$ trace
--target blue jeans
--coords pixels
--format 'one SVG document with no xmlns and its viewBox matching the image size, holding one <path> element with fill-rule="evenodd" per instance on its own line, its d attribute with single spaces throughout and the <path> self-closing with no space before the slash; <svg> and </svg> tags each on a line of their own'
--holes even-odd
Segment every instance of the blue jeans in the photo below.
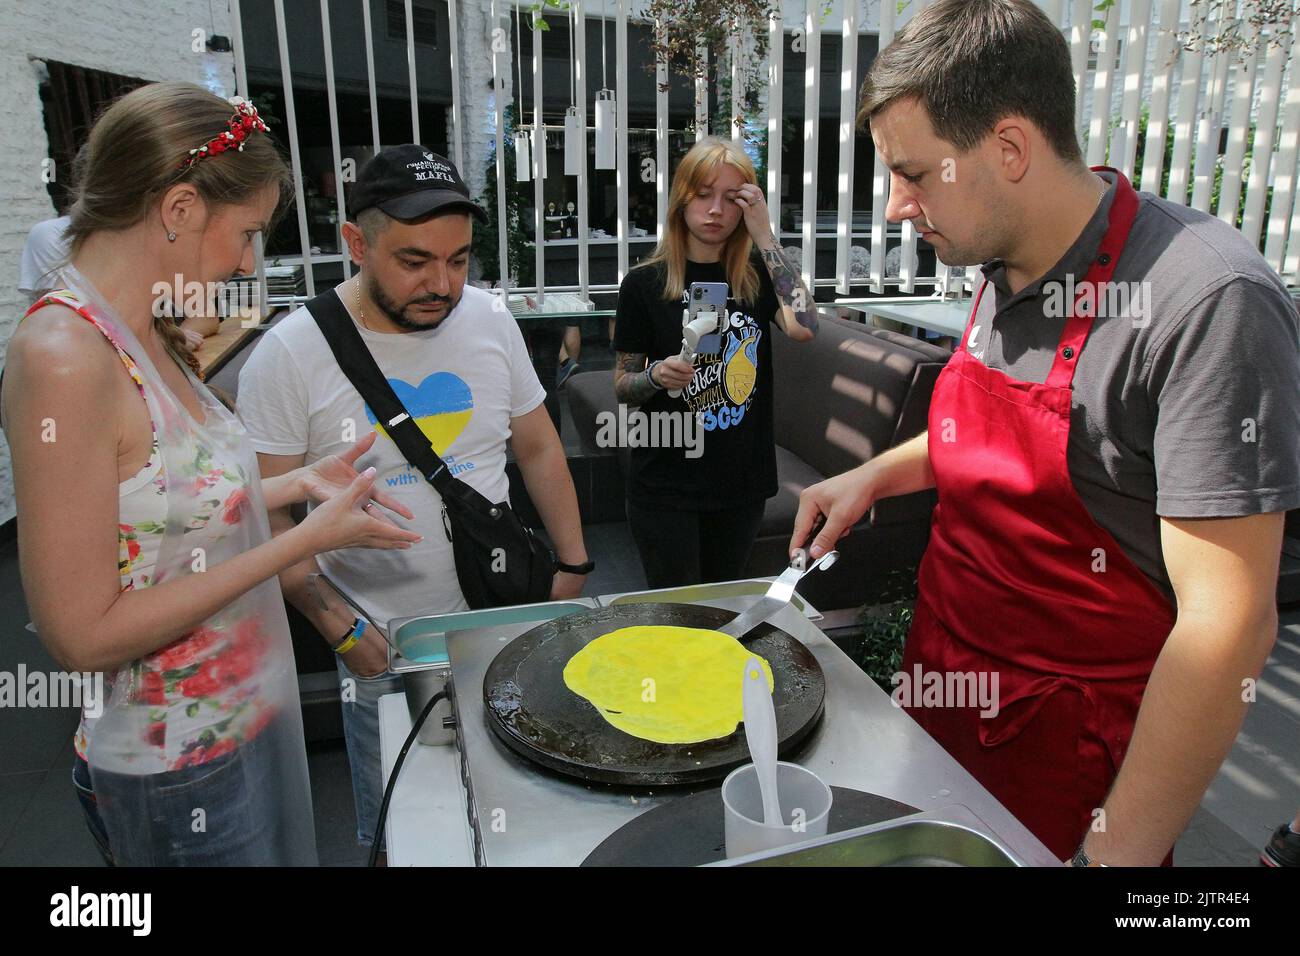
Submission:
<svg viewBox="0 0 1300 956">
<path fill-rule="evenodd" d="M 373 841 L 385 784 L 381 761 L 378 704 L 380 697 L 394 693 L 402 693 L 404 688 L 401 676 L 388 671 L 373 678 L 358 677 L 349 670 L 342 656 L 336 655 L 342 701 L 342 716 L 357 818 L 357 839 L 362 846 L 369 847 Z"/>
<path fill-rule="evenodd" d="M 115 863 L 108 839 L 107 832 L 99 812 L 97 801 L 92 787 L 88 763 L 76 754 L 72 775 L 72 781 L 90 832 L 97 849 L 107 866 L 112 867 Z"/>
<path fill-rule="evenodd" d="M 235 751 L 201 765 L 156 774 L 130 775 L 96 772 L 100 792 L 95 792 L 87 762 L 77 756 L 72 773 L 73 783 L 97 848 L 109 866 L 124 865 L 230 866 L 273 865 L 280 862 L 274 837 L 268 831 L 270 821 L 276 817 L 272 804 L 275 759 L 272 728 Z M 130 811 L 115 817 L 129 831 L 116 836 L 117 852 L 113 852 L 100 802 L 107 799 L 120 800 Z"/>
</svg>

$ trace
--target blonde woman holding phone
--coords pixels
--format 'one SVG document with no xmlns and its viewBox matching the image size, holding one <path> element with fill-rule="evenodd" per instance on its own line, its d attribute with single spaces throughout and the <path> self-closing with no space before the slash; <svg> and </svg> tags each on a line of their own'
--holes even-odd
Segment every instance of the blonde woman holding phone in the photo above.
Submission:
<svg viewBox="0 0 1300 956">
<path fill-rule="evenodd" d="M 648 414 L 669 413 L 682 418 L 682 434 L 695 433 L 696 447 L 632 447 L 626 510 L 650 588 L 733 579 L 742 576 L 767 500 L 777 492 L 773 423 L 771 327 L 775 326 L 794 341 L 808 341 L 817 333 L 814 299 L 771 231 L 768 209 L 750 157 L 734 142 L 709 138 L 698 142 L 682 159 L 673 176 L 663 240 L 646 261 L 628 273 L 619 289 L 615 336 L 615 388 L 619 401 Z M 690 287 L 696 283 L 722 283 L 729 289 L 720 328 L 702 338 L 690 362 L 682 360 L 683 316 Z"/>
</svg>

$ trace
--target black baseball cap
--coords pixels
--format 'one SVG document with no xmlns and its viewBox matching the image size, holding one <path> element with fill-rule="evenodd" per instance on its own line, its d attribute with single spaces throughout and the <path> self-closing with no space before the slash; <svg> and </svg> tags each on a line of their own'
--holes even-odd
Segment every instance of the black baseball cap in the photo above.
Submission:
<svg viewBox="0 0 1300 956">
<path fill-rule="evenodd" d="M 407 144 L 384 149 L 367 162 L 360 172 L 352 190 L 350 212 L 353 216 L 371 207 L 376 207 L 391 217 L 401 220 L 415 220 L 444 208 L 461 207 L 485 224 L 488 218 L 485 210 L 474 202 L 456 167 L 449 160 L 419 144 Z"/>
</svg>

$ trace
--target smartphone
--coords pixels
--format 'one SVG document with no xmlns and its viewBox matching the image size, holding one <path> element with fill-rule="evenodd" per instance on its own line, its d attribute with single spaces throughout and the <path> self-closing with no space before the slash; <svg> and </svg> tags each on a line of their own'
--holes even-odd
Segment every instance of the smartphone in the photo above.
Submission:
<svg viewBox="0 0 1300 956">
<path fill-rule="evenodd" d="M 728 284 L 724 282 L 697 282 L 690 285 L 688 292 L 688 315 L 683 324 L 692 320 L 697 312 L 707 310 L 713 310 L 721 313 L 725 311 L 729 290 Z"/>
<path fill-rule="evenodd" d="M 713 332 L 701 338 L 697 352 L 706 354 L 719 351 L 721 347 L 721 333 L 726 316 L 726 306 L 729 293 L 729 285 L 724 282 L 695 282 L 688 288 L 688 308 L 683 320 L 684 326 L 695 318 L 698 311 L 715 311 L 718 316 L 718 328 Z"/>
</svg>

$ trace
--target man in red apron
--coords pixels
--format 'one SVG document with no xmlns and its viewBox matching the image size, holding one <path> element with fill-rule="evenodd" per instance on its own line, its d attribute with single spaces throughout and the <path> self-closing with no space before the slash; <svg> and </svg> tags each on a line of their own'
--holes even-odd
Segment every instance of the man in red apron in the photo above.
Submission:
<svg viewBox="0 0 1300 956">
<path fill-rule="evenodd" d="M 1275 589 L 1283 512 L 1300 504 L 1296 400 L 1300 387 L 1295 311 L 1279 282 L 1237 233 L 1215 220 L 1136 191 L 1118 170 L 1084 167 L 1074 135 L 1069 52 L 1056 26 L 1025 0 L 942 0 L 922 11 L 876 60 L 864 85 L 861 113 L 892 176 L 887 218 L 911 221 L 945 264 L 987 264 L 962 342 L 934 386 L 927 434 L 804 492 L 791 545 L 802 543 L 819 514 L 827 519 L 811 553 L 830 548 L 878 498 L 936 487 L 938 498 L 901 674 L 986 675 L 996 702 L 910 700 L 909 714 L 1058 856 L 1081 865 L 1151 865 L 1172 859 L 1171 849 L 1236 735 L 1252 685 L 1276 636 Z M 1221 401 L 1234 421 L 1238 401 L 1267 421 L 1268 443 L 1241 452 L 1216 415 L 1192 412 L 1215 397 L 1190 377 L 1203 359 L 1223 370 Z M 1159 316 L 1104 314 L 1121 277 Z M 1213 347 L 1240 314 L 1232 350 Z M 1059 316 L 1050 304 L 1063 288 L 1071 292 Z M 1191 469 L 1190 492 L 1174 486 Z"/>
</svg>

